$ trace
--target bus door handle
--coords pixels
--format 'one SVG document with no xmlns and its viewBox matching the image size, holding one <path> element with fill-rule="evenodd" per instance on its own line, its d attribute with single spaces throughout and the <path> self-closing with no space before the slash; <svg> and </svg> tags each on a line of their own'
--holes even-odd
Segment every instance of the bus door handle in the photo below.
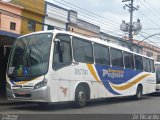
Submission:
<svg viewBox="0 0 160 120">
<path fill-rule="evenodd" d="M 78 62 L 73 61 L 73 63 L 72 61 L 73 65 L 78 65 L 80 63 Z"/>
</svg>

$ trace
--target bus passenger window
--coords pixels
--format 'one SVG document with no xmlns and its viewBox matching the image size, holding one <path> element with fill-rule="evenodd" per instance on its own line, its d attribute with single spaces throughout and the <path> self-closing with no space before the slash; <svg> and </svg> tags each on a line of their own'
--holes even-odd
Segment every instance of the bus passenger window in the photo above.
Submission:
<svg viewBox="0 0 160 120">
<path fill-rule="evenodd" d="M 95 61 L 96 64 L 99 64 L 110 65 L 110 59 L 109 52 L 109 48 L 107 47 L 101 46 L 103 45 L 95 44 L 94 47 Z"/>
<path fill-rule="evenodd" d="M 135 64 L 135 68 L 138 70 L 143 70 L 143 61 L 141 56 L 135 55 L 134 54 Z"/>
<path fill-rule="evenodd" d="M 93 55 L 92 43 L 87 41 L 87 40 L 82 39 L 77 37 L 73 37 L 73 52 L 74 60 L 77 62 L 88 63 L 92 63 L 94 62 Z"/>
<path fill-rule="evenodd" d="M 53 63 L 53 67 L 54 69 L 58 69 L 64 66 L 71 64 L 72 61 L 71 48 L 70 36 L 61 34 L 60 34 L 56 36 L 56 40 L 58 40 L 53 43 L 55 43 L 54 48 Z"/>
<path fill-rule="evenodd" d="M 143 58 L 143 67 L 144 71 L 149 72 L 151 72 L 150 63 L 148 58 Z"/>
<path fill-rule="evenodd" d="M 124 67 L 123 62 L 123 58 L 122 51 L 112 48 L 111 47 L 110 52 L 111 56 L 112 66 Z"/>
<path fill-rule="evenodd" d="M 123 56 L 124 54 L 124 58 L 125 68 L 129 68 L 134 69 L 134 65 L 133 54 L 126 52 L 124 52 Z"/>
<path fill-rule="evenodd" d="M 155 60 L 150 60 L 151 72 L 154 73 L 155 72 L 154 61 Z"/>
</svg>

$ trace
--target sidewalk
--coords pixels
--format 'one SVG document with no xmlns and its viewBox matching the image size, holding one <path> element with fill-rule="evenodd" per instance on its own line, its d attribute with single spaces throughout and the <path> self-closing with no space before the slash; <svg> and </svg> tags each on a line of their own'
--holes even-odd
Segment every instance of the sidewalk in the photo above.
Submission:
<svg viewBox="0 0 160 120">
<path fill-rule="evenodd" d="M 8 103 L 11 102 L 7 100 L 6 96 L 4 96 L 0 95 L 0 104 L 3 103 Z"/>
<path fill-rule="evenodd" d="M 10 100 L 6 100 L 8 99 L 4 96 L 1 96 L 0 94 L 0 106 L 3 105 L 16 104 L 27 104 L 31 102 L 23 101 L 18 101 L 12 100 L 14 101 Z"/>
<path fill-rule="evenodd" d="M 9 100 L 8 101 L 5 95 L 0 95 L 0 105 L 3 104 L 9 104 L 15 102 L 15 101 Z M 18 101 L 16 101 L 16 102 L 17 102 Z"/>
</svg>

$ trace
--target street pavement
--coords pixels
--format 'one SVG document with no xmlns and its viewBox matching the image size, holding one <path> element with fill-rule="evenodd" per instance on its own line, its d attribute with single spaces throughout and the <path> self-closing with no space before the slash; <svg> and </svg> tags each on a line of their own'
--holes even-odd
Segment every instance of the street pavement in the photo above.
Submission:
<svg viewBox="0 0 160 120">
<path fill-rule="evenodd" d="M 106 114 L 110 115 L 117 114 L 132 114 L 132 116 L 133 118 L 133 115 L 148 114 L 160 114 L 160 94 L 155 94 L 157 95 L 153 95 L 143 96 L 144 97 L 140 100 L 133 100 L 133 99 L 129 97 L 115 98 L 110 98 L 97 100 L 91 101 L 87 103 L 86 107 L 79 109 L 74 107 L 73 103 L 68 103 L 52 104 L 47 107 L 42 107 L 37 105 L 36 103 L 26 102 L 7 101 L 5 98 L 1 99 L 0 100 L 0 114 L 14 114 L 25 115 L 27 115 L 22 117 L 25 118 L 28 117 L 28 114 L 34 116 L 34 115 L 38 115 L 39 120 L 45 116 L 49 118 L 52 117 L 49 115 L 60 115 L 64 114 L 73 115 L 77 115 L 83 114 L 87 115 L 92 115 L 92 117 L 95 118 L 94 116 L 98 114 Z M 160 116 L 158 116 L 159 118 L 160 120 Z"/>
</svg>

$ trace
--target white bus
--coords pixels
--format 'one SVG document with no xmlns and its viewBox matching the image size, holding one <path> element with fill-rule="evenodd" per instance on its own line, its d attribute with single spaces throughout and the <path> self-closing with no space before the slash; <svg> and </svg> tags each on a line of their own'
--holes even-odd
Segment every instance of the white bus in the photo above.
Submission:
<svg viewBox="0 0 160 120">
<path fill-rule="evenodd" d="M 155 92 L 156 82 L 156 77 L 155 72 L 154 63 L 153 59 L 133 52 L 127 49 L 98 39 L 83 37 L 79 35 L 72 33 L 63 31 L 53 30 L 55 31 L 36 32 L 31 34 L 25 35 L 21 37 L 16 40 L 11 52 L 8 64 L 7 77 L 7 96 L 9 100 L 32 101 L 36 102 L 41 103 L 41 105 L 54 102 L 74 101 L 77 107 L 82 107 L 86 105 L 86 101 L 91 99 L 112 97 L 127 96 L 133 96 L 138 99 L 140 98 L 142 94 L 147 94 Z"/>
<path fill-rule="evenodd" d="M 156 92 L 160 92 L 160 62 L 155 62 L 156 76 Z"/>
</svg>

